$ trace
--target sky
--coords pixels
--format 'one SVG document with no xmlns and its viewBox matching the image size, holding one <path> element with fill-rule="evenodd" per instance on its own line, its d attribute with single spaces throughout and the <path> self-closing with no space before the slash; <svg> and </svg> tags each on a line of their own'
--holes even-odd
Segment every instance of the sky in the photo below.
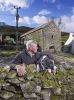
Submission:
<svg viewBox="0 0 74 100">
<path fill-rule="evenodd" d="M 74 0 L 0 0 L 0 22 L 4 22 L 8 25 L 11 25 L 16 26 L 16 18 L 15 20 L 16 12 L 16 8 L 15 10 L 14 6 L 18 7 L 22 7 L 19 10 L 19 26 L 37 27 L 46 23 L 52 19 L 54 19 L 55 22 L 58 26 L 59 24 L 59 26 L 62 31 L 69 32 L 74 32 Z M 61 20 L 61 25 L 60 23 Z"/>
</svg>

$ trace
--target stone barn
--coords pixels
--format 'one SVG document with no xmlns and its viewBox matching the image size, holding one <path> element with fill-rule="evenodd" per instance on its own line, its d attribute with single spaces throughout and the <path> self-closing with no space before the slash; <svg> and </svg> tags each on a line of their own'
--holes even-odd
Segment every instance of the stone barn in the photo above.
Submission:
<svg viewBox="0 0 74 100">
<path fill-rule="evenodd" d="M 25 41 L 32 39 L 33 40 L 37 42 L 41 47 L 43 51 L 49 51 L 50 49 L 50 53 L 52 51 L 53 52 L 57 52 L 61 51 L 61 32 L 54 22 L 55 21 L 50 21 L 52 22 L 49 22 L 43 25 L 33 29 L 32 30 L 27 32 L 28 33 L 23 33 L 25 34 L 21 35 L 21 39 Z"/>
</svg>

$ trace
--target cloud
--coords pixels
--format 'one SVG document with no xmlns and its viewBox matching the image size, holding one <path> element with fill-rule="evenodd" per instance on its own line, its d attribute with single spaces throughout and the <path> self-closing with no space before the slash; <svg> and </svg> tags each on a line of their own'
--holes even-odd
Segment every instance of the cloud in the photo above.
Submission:
<svg viewBox="0 0 74 100">
<path fill-rule="evenodd" d="M 19 23 L 23 23 L 29 25 L 33 24 L 40 25 L 41 25 L 48 22 L 48 19 L 44 16 L 37 15 L 32 17 L 31 18 L 27 16 L 23 17 L 24 18 L 19 18 Z"/>
<path fill-rule="evenodd" d="M 47 22 L 48 20 L 45 16 L 41 16 L 37 15 L 32 18 L 32 19 L 34 23 L 39 24 L 43 24 Z"/>
<path fill-rule="evenodd" d="M 32 4 L 34 0 L 0 0 L 0 10 L 4 11 L 8 11 L 13 12 L 14 10 L 13 11 L 11 10 L 15 7 L 12 6 L 15 6 L 23 8 L 27 8 Z"/>
<path fill-rule="evenodd" d="M 72 12 L 74 15 L 74 7 L 72 7 Z"/>
<path fill-rule="evenodd" d="M 74 15 L 70 15 L 72 16 L 63 16 L 61 17 L 63 25 L 64 25 L 65 29 L 64 30 L 68 32 L 74 32 Z"/>
<path fill-rule="evenodd" d="M 67 15 L 61 16 L 61 21 L 60 28 L 62 31 L 69 32 L 74 32 L 74 14 L 70 15 L 72 16 L 65 16 Z M 55 19 L 56 24 L 58 24 L 58 23 L 60 19 L 58 18 Z"/>
<path fill-rule="evenodd" d="M 55 22 L 58 26 L 58 21 L 60 25 L 59 29 L 60 27 L 61 31 L 70 32 L 74 32 L 74 14 L 70 16 L 63 15 L 65 16 L 61 16 L 61 18 L 55 18 Z M 19 18 L 19 22 L 22 23 L 26 24 L 27 25 L 31 25 L 29 26 L 36 24 L 36 26 L 38 26 L 44 24 L 48 22 L 48 18 L 45 16 L 36 15 L 36 16 L 31 17 L 31 18 L 27 16 L 23 17 L 24 18 Z M 50 18 L 49 17 L 49 19 L 50 19 Z M 61 19 L 61 20 L 60 21 L 60 19 Z"/>
<path fill-rule="evenodd" d="M 74 34 L 74 7 L 72 7 L 72 9 L 70 13 L 69 12 L 69 16 L 67 15 L 63 15 L 59 17 L 61 18 L 55 18 L 55 22 L 58 26 L 58 22 L 60 24 L 59 27 L 62 31 L 69 32 L 73 32 Z"/>
<path fill-rule="evenodd" d="M 54 3 L 57 1 L 55 0 L 44 0 L 44 2 L 48 2 L 47 3 L 49 2 Z"/>
<path fill-rule="evenodd" d="M 55 0 L 51 0 L 52 3 L 55 3 L 57 1 Z"/>
<path fill-rule="evenodd" d="M 43 9 L 37 14 L 42 15 L 47 15 L 52 13 L 46 9 Z"/>
<path fill-rule="evenodd" d="M 55 23 L 58 25 L 58 22 L 60 26 L 58 27 L 62 30 L 60 31 L 70 32 L 74 32 L 74 8 L 72 8 L 71 14 L 69 16 L 65 15 L 59 17 L 61 18 L 54 18 Z M 45 13 L 41 13 L 41 10 L 38 14 L 32 17 L 26 16 L 22 18 L 20 18 L 19 22 L 22 23 L 29 25 L 34 25 L 38 26 L 44 24 L 48 22 L 48 18 L 43 14 Z M 50 16 L 49 19 L 51 19 Z M 41 14 L 43 15 L 40 15 Z"/>
<path fill-rule="evenodd" d="M 19 22 L 22 23 L 30 25 L 31 23 L 31 18 L 27 16 L 23 17 L 25 18 L 19 18 Z"/>
<path fill-rule="evenodd" d="M 60 24 L 60 28 L 62 31 L 69 32 L 74 32 L 74 7 L 72 7 L 71 14 L 68 15 L 70 16 L 64 15 L 59 17 L 61 18 L 55 18 L 55 22 L 58 26 L 58 22 Z M 45 13 L 48 11 L 45 9 L 43 10 L 42 10 L 36 15 L 32 17 L 26 16 L 24 17 L 19 19 L 19 22 L 22 23 L 29 25 L 37 25 L 35 26 L 41 25 L 48 22 L 48 19 L 45 15 L 49 13 Z M 45 10 L 47 11 L 44 11 Z M 50 17 L 49 18 L 50 20 Z"/>
<path fill-rule="evenodd" d="M 19 23 L 23 23 L 29 25 L 33 24 L 40 25 L 41 25 L 48 22 L 48 19 L 45 15 L 52 13 L 48 11 L 49 10 L 44 9 L 39 12 L 38 13 L 38 14 L 32 17 L 26 16 L 22 18 L 19 18 Z"/>
</svg>

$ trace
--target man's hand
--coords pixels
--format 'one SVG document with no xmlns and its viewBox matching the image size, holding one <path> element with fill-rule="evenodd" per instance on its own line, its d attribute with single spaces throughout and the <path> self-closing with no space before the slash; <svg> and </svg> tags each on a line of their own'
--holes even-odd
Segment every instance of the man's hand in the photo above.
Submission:
<svg viewBox="0 0 74 100">
<path fill-rule="evenodd" d="M 19 76 L 23 76 L 27 73 L 25 69 L 26 68 L 20 65 L 16 65 L 15 67 Z"/>
</svg>

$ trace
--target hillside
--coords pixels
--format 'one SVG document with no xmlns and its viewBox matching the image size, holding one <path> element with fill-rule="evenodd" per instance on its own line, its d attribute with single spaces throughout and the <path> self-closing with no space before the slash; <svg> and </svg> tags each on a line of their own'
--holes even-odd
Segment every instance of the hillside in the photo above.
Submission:
<svg viewBox="0 0 74 100">
<path fill-rule="evenodd" d="M 3 25 L 1 26 L 0 27 L 0 34 L 15 34 L 16 32 L 16 26 L 13 26 Z M 18 32 L 21 33 L 21 34 L 26 32 L 32 29 L 34 29 L 29 27 L 24 26 L 20 26 L 19 28 L 18 26 Z"/>
<path fill-rule="evenodd" d="M 5 22 L 0 22 L 0 26 L 4 26 L 7 25 Z"/>
<path fill-rule="evenodd" d="M 64 44 L 67 40 L 69 36 L 69 33 L 65 32 L 61 32 L 61 34 L 62 44 Z"/>
</svg>

